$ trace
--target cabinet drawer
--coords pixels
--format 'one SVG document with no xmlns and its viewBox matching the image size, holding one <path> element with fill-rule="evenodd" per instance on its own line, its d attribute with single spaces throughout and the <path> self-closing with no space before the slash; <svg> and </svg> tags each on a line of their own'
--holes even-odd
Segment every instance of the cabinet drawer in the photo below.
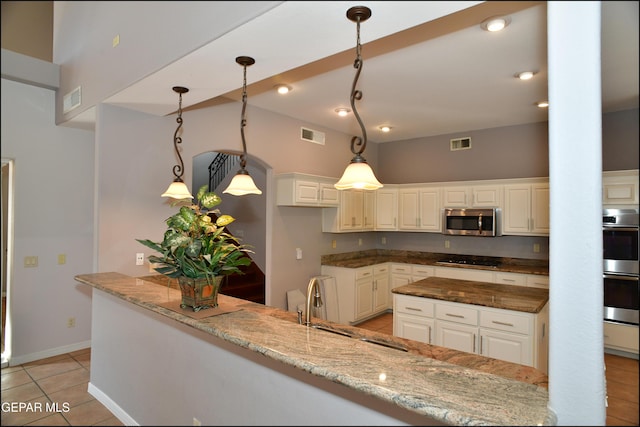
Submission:
<svg viewBox="0 0 640 427">
<path fill-rule="evenodd" d="M 526 278 L 526 286 L 531 287 L 535 287 L 549 289 L 549 276 L 535 275 L 528 275 Z"/>
<path fill-rule="evenodd" d="M 412 267 L 411 274 L 414 276 L 426 277 L 430 277 L 435 276 L 435 269 L 433 266 L 413 265 Z"/>
<path fill-rule="evenodd" d="M 434 313 L 434 303 L 424 298 L 395 294 L 394 297 L 394 312 L 405 313 L 420 316 L 429 317 L 433 317 Z"/>
<path fill-rule="evenodd" d="M 507 312 L 496 312 L 484 310 L 480 312 L 480 326 L 484 328 L 489 328 L 504 331 L 523 334 L 529 334 L 531 325 L 530 320 L 528 317 L 518 315 Z"/>
<path fill-rule="evenodd" d="M 375 275 L 384 274 L 389 272 L 389 268 L 388 264 L 380 264 L 382 265 L 377 265 L 373 266 L 373 274 Z"/>
<path fill-rule="evenodd" d="M 443 304 L 438 304 L 436 307 L 436 318 L 443 320 L 471 325 L 478 325 L 478 310 L 470 308 L 464 306 Z"/>
<path fill-rule="evenodd" d="M 391 272 L 394 274 L 411 274 L 412 269 L 410 264 L 393 264 L 391 268 Z"/>
<path fill-rule="evenodd" d="M 369 267 L 365 267 L 367 268 L 361 268 L 356 270 L 355 272 L 355 276 L 356 280 L 373 276 L 373 268 Z"/>
<path fill-rule="evenodd" d="M 508 285 L 526 286 L 526 276 L 521 274 L 514 273 L 510 273 L 496 272 L 496 283 Z"/>
</svg>

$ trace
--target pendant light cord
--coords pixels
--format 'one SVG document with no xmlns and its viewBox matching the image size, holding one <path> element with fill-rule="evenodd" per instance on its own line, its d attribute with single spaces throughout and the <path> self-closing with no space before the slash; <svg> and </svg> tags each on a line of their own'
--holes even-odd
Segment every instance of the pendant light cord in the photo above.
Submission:
<svg viewBox="0 0 640 427">
<path fill-rule="evenodd" d="M 243 66 L 243 84 L 242 103 L 243 103 L 241 115 L 241 130 L 240 128 L 243 148 L 243 152 L 240 157 L 240 162 L 241 170 L 245 171 L 246 163 L 246 153 L 247 153 L 245 136 L 244 129 L 246 125 L 246 118 L 245 118 L 247 102 L 247 66 L 246 62 Z"/>
<path fill-rule="evenodd" d="M 184 170 L 184 165 L 182 157 L 179 151 L 178 145 L 182 143 L 182 138 L 178 134 L 182 127 L 183 122 L 182 115 L 182 94 L 187 92 L 188 89 L 181 87 L 176 86 L 172 88 L 175 92 L 179 93 L 179 100 L 178 115 L 176 119 L 178 126 L 174 133 L 174 148 L 179 160 L 180 164 L 174 165 L 173 169 L 173 173 L 176 177 L 176 181 L 182 182 L 182 177 Z"/>
<path fill-rule="evenodd" d="M 358 136 L 353 136 L 351 140 L 351 150 L 358 158 L 365 150 L 367 142 L 367 136 L 365 127 L 354 102 L 362 99 L 362 91 L 355 89 L 362 69 L 363 63 L 361 56 L 360 29 L 361 16 L 356 13 L 354 17 L 348 17 L 351 19 L 356 21 L 357 29 L 356 58 L 354 62 L 354 68 L 357 70 L 354 79 L 351 90 L 350 103 L 354 114 L 362 131 L 362 137 Z M 361 148 L 356 149 L 356 145 Z"/>
</svg>

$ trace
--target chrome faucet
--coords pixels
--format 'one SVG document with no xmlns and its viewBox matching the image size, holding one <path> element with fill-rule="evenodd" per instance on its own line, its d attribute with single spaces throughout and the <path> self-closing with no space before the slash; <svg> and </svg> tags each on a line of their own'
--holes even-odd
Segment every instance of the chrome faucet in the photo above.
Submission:
<svg viewBox="0 0 640 427">
<path fill-rule="evenodd" d="M 323 304 L 320 293 L 317 277 L 313 277 L 309 282 L 307 290 L 306 300 L 305 315 L 305 319 L 304 326 L 311 326 L 311 302 L 313 298 L 313 306 L 317 308 L 321 307 Z"/>
</svg>

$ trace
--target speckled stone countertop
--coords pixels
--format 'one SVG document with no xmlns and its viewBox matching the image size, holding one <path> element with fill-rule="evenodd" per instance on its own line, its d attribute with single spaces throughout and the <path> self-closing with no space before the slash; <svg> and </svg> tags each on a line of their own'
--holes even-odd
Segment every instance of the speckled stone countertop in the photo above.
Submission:
<svg viewBox="0 0 640 427">
<path fill-rule="evenodd" d="M 358 268 L 388 262 L 412 264 L 441 266 L 457 268 L 466 268 L 538 275 L 549 275 L 548 261 L 517 258 L 495 257 L 486 257 L 482 256 L 408 251 L 371 249 L 373 250 L 351 252 L 338 254 L 322 255 L 321 260 L 322 265 L 352 268 Z M 442 263 L 437 261 L 454 256 L 463 256 L 471 262 L 475 260 L 490 260 L 498 263 L 498 267 L 492 267 L 472 264 Z"/>
<path fill-rule="evenodd" d="M 533 313 L 539 313 L 548 301 L 548 290 L 544 289 L 464 280 L 434 277 L 430 277 L 392 289 L 393 293 L 409 295 L 468 304 Z"/>
<path fill-rule="evenodd" d="M 314 318 L 312 323 L 351 334 L 351 337 L 299 325 L 296 314 L 219 294 L 220 304 L 236 306 L 239 310 L 200 319 L 196 319 L 158 305 L 181 299 L 179 290 L 142 279 L 117 273 L 95 273 L 75 276 L 76 280 L 129 302 L 226 341 L 367 395 L 375 397 L 434 420 L 451 425 L 555 425 L 556 421 L 548 409 L 547 375 L 533 368 L 365 330 L 352 326 L 340 325 Z M 404 347 L 407 352 L 362 341 L 362 338 Z M 381 372 L 387 375 L 381 379 Z"/>
</svg>

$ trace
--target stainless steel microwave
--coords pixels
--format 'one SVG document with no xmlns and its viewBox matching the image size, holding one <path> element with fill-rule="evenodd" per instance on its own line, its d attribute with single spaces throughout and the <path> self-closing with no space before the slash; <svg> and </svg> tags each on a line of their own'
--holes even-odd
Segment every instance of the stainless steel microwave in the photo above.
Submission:
<svg viewBox="0 0 640 427">
<path fill-rule="evenodd" d="M 483 236 L 490 237 L 501 236 L 501 208 L 444 208 L 442 211 L 443 234 L 448 235 Z"/>
</svg>

